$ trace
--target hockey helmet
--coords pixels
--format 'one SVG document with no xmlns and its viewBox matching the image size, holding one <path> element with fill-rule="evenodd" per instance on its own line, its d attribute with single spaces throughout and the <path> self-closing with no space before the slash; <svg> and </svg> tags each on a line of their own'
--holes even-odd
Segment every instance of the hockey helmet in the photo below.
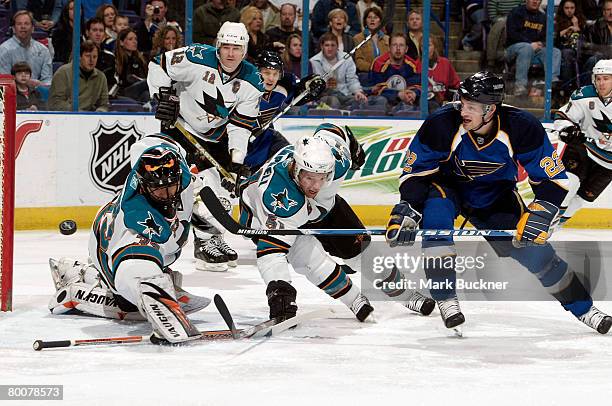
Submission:
<svg viewBox="0 0 612 406">
<path fill-rule="evenodd" d="M 499 104 L 503 102 L 505 91 L 505 85 L 503 79 L 497 75 L 487 71 L 481 71 L 465 79 L 460 85 L 458 92 L 459 96 L 470 100 L 489 105 L 494 104 Z"/>
<path fill-rule="evenodd" d="M 293 156 L 295 164 L 293 176 L 297 181 L 300 170 L 315 173 L 327 174 L 327 181 L 331 180 L 333 176 L 336 161 L 331 151 L 330 147 L 322 138 L 309 136 L 303 136 L 296 142 Z"/>
<path fill-rule="evenodd" d="M 607 75 L 612 75 L 612 59 L 602 59 L 597 62 L 593 68 L 592 73 L 592 81 L 593 85 L 595 85 L 596 79 L 596 75 L 604 74 Z"/>
<path fill-rule="evenodd" d="M 264 50 L 258 55 L 256 63 L 258 69 L 266 68 L 279 71 L 282 78 L 283 70 L 283 64 L 282 60 L 280 56 L 277 52 L 268 50 Z"/>
<path fill-rule="evenodd" d="M 181 166 L 181 158 L 175 150 L 158 146 L 146 150 L 141 156 L 136 171 L 137 177 L 144 190 L 144 194 L 154 203 L 160 204 L 164 206 L 173 204 L 180 193 L 180 185 L 183 172 Z M 167 209 L 167 207 L 159 207 L 163 209 Z"/>
<path fill-rule="evenodd" d="M 345 131 L 340 127 L 336 125 L 329 123 L 323 123 L 316 128 L 313 136 L 322 138 L 331 146 L 340 149 L 345 149 L 350 150 L 350 139 Z M 350 131 L 349 127 L 345 127 L 347 131 Z"/>
<path fill-rule="evenodd" d="M 225 21 L 217 33 L 216 42 L 216 49 L 220 48 L 224 44 L 229 44 L 238 45 L 243 47 L 243 57 L 245 56 L 247 51 L 249 39 L 249 35 L 247 30 L 244 24 L 235 22 Z"/>
</svg>

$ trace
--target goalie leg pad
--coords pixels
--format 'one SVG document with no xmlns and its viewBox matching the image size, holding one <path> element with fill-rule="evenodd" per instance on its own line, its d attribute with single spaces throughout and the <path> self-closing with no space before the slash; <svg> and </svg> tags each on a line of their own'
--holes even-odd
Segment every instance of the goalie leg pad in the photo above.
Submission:
<svg viewBox="0 0 612 406">
<path fill-rule="evenodd" d="M 171 279 L 167 274 L 149 278 L 141 279 L 139 284 L 140 296 L 139 307 L 153 327 L 154 333 L 172 343 L 176 343 L 196 339 L 202 336 L 197 329 L 187 317 L 177 301 Z"/>
</svg>

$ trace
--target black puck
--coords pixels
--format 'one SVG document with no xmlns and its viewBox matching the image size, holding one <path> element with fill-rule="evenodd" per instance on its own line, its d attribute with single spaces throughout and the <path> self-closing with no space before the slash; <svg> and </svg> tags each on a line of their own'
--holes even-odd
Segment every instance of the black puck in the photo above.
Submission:
<svg viewBox="0 0 612 406">
<path fill-rule="evenodd" d="M 63 220 L 59 225 L 59 230 L 61 234 L 66 235 L 70 235 L 75 233 L 77 229 L 77 226 L 75 221 L 71 220 Z"/>
</svg>

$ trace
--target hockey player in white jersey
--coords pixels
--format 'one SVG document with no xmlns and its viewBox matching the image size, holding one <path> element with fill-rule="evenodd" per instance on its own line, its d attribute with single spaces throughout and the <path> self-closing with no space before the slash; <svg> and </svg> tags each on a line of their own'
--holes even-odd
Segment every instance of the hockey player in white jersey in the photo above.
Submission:
<svg viewBox="0 0 612 406">
<path fill-rule="evenodd" d="M 560 208 L 560 225 L 562 225 L 574 215 L 585 202 L 594 202 L 606 188 L 612 179 L 612 60 L 599 60 L 592 70 L 592 84 L 578 89 L 573 93 L 569 102 L 558 111 L 554 124 L 555 130 L 559 131 L 559 138 L 567 144 L 562 157 L 570 182 L 570 189 Z"/>
<path fill-rule="evenodd" d="M 132 169 L 120 194 L 100 209 L 94 220 L 89 245 L 90 264 L 83 264 L 70 259 L 50 260 L 52 276 L 57 290 L 49 305 L 52 314 L 60 314 L 74 309 L 99 316 L 112 318 L 147 319 L 153 327 L 152 341 L 174 343 L 196 339 L 201 335 L 185 314 L 184 302 L 190 298 L 174 282 L 169 266 L 177 260 L 188 239 L 193 207 L 193 178 L 178 145 L 168 138 L 157 136 L 149 136 L 134 144 L 131 150 Z"/>
<path fill-rule="evenodd" d="M 307 224 L 302 228 L 343 229 L 362 229 L 366 228 L 352 208 L 339 194 L 342 183 L 350 170 L 359 170 L 365 162 L 365 154 L 362 147 L 348 126 L 342 127 L 329 123 L 323 123 L 315 129 L 313 137 L 321 138 L 329 145 L 336 160 L 334 176 L 330 183 L 320 190 L 314 199 L 319 210 L 323 213 L 318 220 Z M 339 266 L 348 274 L 361 271 L 362 257 L 366 250 L 377 250 L 371 243 L 371 237 L 367 235 L 358 235 L 354 236 L 316 236 L 328 254 L 341 259 L 345 263 Z M 411 310 L 424 315 L 430 315 L 436 305 L 433 299 L 427 297 L 416 291 L 401 288 L 390 290 L 382 287 L 392 285 L 388 282 L 398 282 L 406 279 L 395 266 L 376 276 L 382 280 L 381 290 L 384 294 Z M 369 252 L 369 256 L 373 257 L 382 255 Z M 371 275 L 367 272 L 361 274 L 366 278 Z M 394 283 L 393 286 L 401 286 L 401 283 Z"/>
<path fill-rule="evenodd" d="M 188 164 L 195 164 L 200 172 L 198 176 L 204 184 L 209 186 L 221 196 L 224 192 L 219 173 L 210 162 L 201 158 L 193 144 L 173 125 L 177 120 L 213 157 L 223 167 L 230 173 L 239 174 L 245 170 L 243 163 L 247 150 L 249 138 L 258 118 L 260 98 L 264 90 L 260 75 L 256 67 L 245 60 L 249 37 L 245 27 L 242 23 L 224 22 L 217 35 L 216 47 L 200 44 L 196 44 L 166 52 L 153 60 L 149 65 L 148 83 L 150 92 L 159 102 L 155 116 L 162 121 L 162 131 L 180 143 L 187 152 Z M 211 224 L 207 233 L 196 232 L 195 255 L 198 269 L 218 271 L 227 270 L 228 263 L 235 266 L 237 255 L 223 240 L 221 228 L 208 213 L 201 201 L 197 197 L 194 211 Z"/>
<path fill-rule="evenodd" d="M 320 191 L 333 181 L 337 161 L 326 142 L 318 137 L 307 136 L 299 139 L 295 145 L 283 148 L 259 170 L 241 185 L 242 189 L 240 204 L 241 212 L 240 220 L 243 225 L 255 228 L 282 229 L 297 229 L 325 214 L 315 200 Z M 352 282 L 343 269 L 327 254 L 318 240 L 312 236 L 263 236 L 255 239 L 257 246 L 257 266 L 267 287 L 266 292 L 270 309 L 270 318 L 286 319 L 295 316 L 297 309 L 296 300 L 297 292 L 291 284 L 289 265 L 329 295 L 347 305 L 360 321 L 364 321 L 373 310 L 368 300 Z"/>
</svg>

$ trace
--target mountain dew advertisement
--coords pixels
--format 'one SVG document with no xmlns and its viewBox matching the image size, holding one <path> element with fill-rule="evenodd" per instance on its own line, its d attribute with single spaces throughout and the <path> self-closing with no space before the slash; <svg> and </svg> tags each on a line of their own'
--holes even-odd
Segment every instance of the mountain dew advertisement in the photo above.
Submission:
<svg viewBox="0 0 612 406">
<path fill-rule="evenodd" d="M 362 144 L 366 155 L 366 162 L 360 171 L 350 171 L 343 185 L 342 194 L 351 204 L 370 205 L 389 205 L 394 204 L 399 200 L 398 186 L 398 180 L 401 173 L 406 153 L 411 140 L 423 121 L 417 120 L 392 120 L 370 119 L 357 120 L 327 119 L 325 121 L 341 126 L 349 125 L 353 133 Z M 274 126 L 292 142 L 304 134 L 313 133 L 317 126 L 322 123 L 323 119 L 302 119 L 298 120 L 282 119 Z M 528 182 L 526 173 L 521 166 L 519 172 L 519 191 L 525 200 L 529 201 L 534 197 Z M 555 146 L 557 140 L 552 140 Z"/>
</svg>

